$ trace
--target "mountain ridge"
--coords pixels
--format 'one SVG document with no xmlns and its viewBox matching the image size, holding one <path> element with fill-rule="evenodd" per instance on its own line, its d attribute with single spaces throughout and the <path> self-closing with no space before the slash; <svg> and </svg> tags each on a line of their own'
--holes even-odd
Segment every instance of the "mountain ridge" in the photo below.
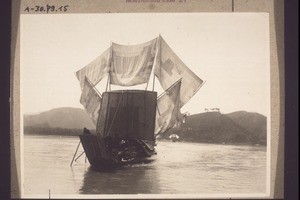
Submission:
<svg viewBox="0 0 300 200">
<path fill-rule="evenodd" d="M 24 126 L 42 127 L 57 128 L 79 129 L 86 127 L 90 129 L 94 129 L 96 127 L 95 126 L 91 120 L 88 115 L 83 109 L 79 108 L 66 107 L 62 107 L 60 108 L 56 108 L 46 111 L 40 113 L 35 115 L 24 115 Z"/>
<path fill-rule="evenodd" d="M 163 139 L 168 139 L 170 135 L 174 133 L 177 134 L 182 141 L 187 141 L 219 143 L 238 143 L 259 144 L 266 145 L 266 120 L 264 116 L 260 114 L 256 113 L 251 113 L 244 111 L 237 111 L 237 112 L 225 114 L 218 112 L 208 112 L 187 116 L 184 124 L 181 124 L 179 127 L 173 128 L 168 131 L 159 137 Z M 245 120 L 249 118 L 254 120 Z M 257 125 L 261 125 L 258 128 Z"/>
<path fill-rule="evenodd" d="M 262 144 L 266 144 L 267 126 L 267 118 L 259 113 L 242 111 L 237 111 L 231 113 L 223 114 L 219 112 L 207 112 L 195 114 L 187 116 L 186 121 L 179 127 L 173 128 L 161 135 L 160 139 L 169 139 L 170 134 L 175 133 L 179 135 L 181 141 L 209 142 L 218 143 L 241 143 Z M 63 107 L 61 108 L 57 108 L 34 115 L 24 115 L 24 127 L 28 130 L 32 131 L 38 128 L 39 130 L 54 129 L 57 135 L 61 129 L 82 129 L 85 127 L 95 130 L 95 126 L 85 111 L 81 108 Z M 43 131 L 34 131 L 38 133 Z"/>
</svg>

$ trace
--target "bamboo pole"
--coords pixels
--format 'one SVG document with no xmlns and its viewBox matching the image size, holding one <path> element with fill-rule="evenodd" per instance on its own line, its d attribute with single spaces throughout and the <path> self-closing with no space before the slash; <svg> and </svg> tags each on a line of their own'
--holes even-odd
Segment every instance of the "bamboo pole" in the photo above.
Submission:
<svg viewBox="0 0 300 200">
<path fill-rule="evenodd" d="M 96 92 L 99 94 L 100 98 L 102 98 L 101 94 L 98 90 L 91 82 L 87 77 L 85 77 L 86 79 Z"/>
<path fill-rule="evenodd" d="M 158 99 L 162 96 L 169 90 L 173 87 L 180 81 L 182 81 L 183 78 L 181 78 L 174 83 L 161 94 L 156 98 Z"/>
<path fill-rule="evenodd" d="M 156 105 L 157 110 L 160 116 L 161 116 L 161 113 L 160 113 L 158 105 Z"/>
<path fill-rule="evenodd" d="M 107 91 L 109 82 L 110 80 L 110 74 L 109 72 L 107 80 L 106 89 L 105 91 Z"/>
<path fill-rule="evenodd" d="M 79 158 L 80 157 L 86 152 L 83 151 L 75 160 L 75 163 Z"/>
<path fill-rule="evenodd" d="M 154 91 L 155 81 L 155 74 L 153 74 L 153 86 L 152 91 Z"/>
<path fill-rule="evenodd" d="M 110 47 L 111 45 L 110 53 L 110 57 L 111 61 L 110 59 L 109 71 L 108 76 L 109 78 L 108 81 L 109 79 L 108 84 L 110 92 L 111 90 L 111 79 L 110 78 L 111 74 L 110 73 L 112 68 L 113 60 L 113 44 L 111 40 L 110 44 L 111 42 Z"/>
<path fill-rule="evenodd" d="M 147 90 L 148 85 L 150 80 L 150 77 L 147 82 L 145 90 Z"/>
<path fill-rule="evenodd" d="M 72 164 L 76 155 L 81 142 L 80 140 L 79 142 L 74 155 L 72 160 L 70 164 L 71 167 L 72 165 Z"/>
</svg>

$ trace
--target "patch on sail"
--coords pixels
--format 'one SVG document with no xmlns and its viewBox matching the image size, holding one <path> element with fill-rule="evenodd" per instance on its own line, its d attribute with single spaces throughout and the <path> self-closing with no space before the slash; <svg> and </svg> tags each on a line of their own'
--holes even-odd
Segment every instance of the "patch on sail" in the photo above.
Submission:
<svg viewBox="0 0 300 200">
<path fill-rule="evenodd" d="M 165 92 L 162 96 L 158 98 L 157 103 L 156 119 L 155 126 L 155 134 L 159 134 L 164 132 L 176 125 L 180 122 L 182 121 L 182 116 L 180 112 L 180 99 L 179 99 L 181 91 L 180 90 L 181 84 L 181 80 L 179 80 L 173 85 L 165 91 Z"/>
<path fill-rule="evenodd" d="M 97 124 L 97 120 L 99 115 L 99 112 L 101 104 L 102 98 L 91 84 L 88 79 L 89 78 L 85 78 L 84 84 L 81 95 L 80 102 L 84 107 L 84 108 L 92 120 L 95 125 Z"/>
<path fill-rule="evenodd" d="M 157 42 L 157 38 L 146 43 L 138 45 L 132 45 L 128 46 L 124 45 L 120 45 L 113 43 L 112 46 L 112 59 L 110 75 L 110 83 L 112 84 L 124 86 L 130 86 L 144 83 L 148 82 L 152 69 L 155 56 L 157 50 L 156 46 Z"/>
<path fill-rule="evenodd" d="M 200 78 L 191 71 L 181 60 L 173 51 L 163 39 L 162 37 L 159 37 L 159 52 L 156 59 L 154 73 L 158 79 L 163 89 L 165 90 L 168 88 L 178 80 L 182 77 L 180 96 L 180 107 L 187 103 L 191 98 L 197 91 L 203 82 Z"/>
<path fill-rule="evenodd" d="M 94 86 L 101 81 L 104 77 L 108 75 L 110 64 L 110 59 L 111 47 L 110 47 L 102 54 L 86 66 L 80 70 L 76 72 L 76 75 L 80 83 L 81 87 L 81 89 L 83 89 L 85 82 L 85 77 L 87 77 L 92 85 Z"/>
</svg>

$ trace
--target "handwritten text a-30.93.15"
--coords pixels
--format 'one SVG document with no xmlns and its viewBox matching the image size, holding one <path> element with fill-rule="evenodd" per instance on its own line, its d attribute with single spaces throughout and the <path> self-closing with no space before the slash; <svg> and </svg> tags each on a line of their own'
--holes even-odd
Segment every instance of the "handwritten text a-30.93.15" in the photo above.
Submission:
<svg viewBox="0 0 300 200">
<path fill-rule="evenodd" d="M 52 12 L 50 13 L 57 12 L 67 12 L 69 7 L 69 5 L 63 5 L 59 6 L 53 5 L 48 5 L 48 4 L 44 6 L 39 5 L 33 6 L 32 7 L 28 6 L 24 9 L 24 12 L 29 12 L 27 13 L 32 12 L 36 13 L 38 12 L 43 13 L 47 13 Z"/>
</svg>

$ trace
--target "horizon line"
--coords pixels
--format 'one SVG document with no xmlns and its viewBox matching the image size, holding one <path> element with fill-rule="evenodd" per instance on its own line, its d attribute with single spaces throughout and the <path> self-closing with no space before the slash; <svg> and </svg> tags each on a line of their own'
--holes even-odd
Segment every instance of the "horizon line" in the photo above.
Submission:
<svg viewBox="0 0 300 200">
<path fill-rule="evenodd" d="M 187 111 L 182 113 L 182 114 L 185 113 L 189 113 L 188 117 L 190 115 L 194 115 L 199 114 L 211 112 L 217 112 L 221 114 L 228 114 L 236 112 L 241 112 L 256 113 L 264 116 L 267 117 L 266 115 L 259 112 L 243 110 L 239 110 L 228 112 L 221 112 L 222 109 L 221 108 L 217 108 L 218 110 L 219 111 L 215 111 L 211 109 L 217 109 L 215 108 L 206 108 L 208 109 L 207 111 L 205 110 L 202 112 L 194 113 L 190 113 Z M 23 116 L 28 115 L 38 115 L 42 113 L 51 111 L 57 109 L 69 108 L 72 109 L 80 109 L 84 111 L 85 111 L 84 108 L 77 107 L 65 106 L 61 106 L 63 107 L 58 107 L 49 109 L 47 110 L 35 112 L 25 113 L 23 113 Z"/>
</svg>

